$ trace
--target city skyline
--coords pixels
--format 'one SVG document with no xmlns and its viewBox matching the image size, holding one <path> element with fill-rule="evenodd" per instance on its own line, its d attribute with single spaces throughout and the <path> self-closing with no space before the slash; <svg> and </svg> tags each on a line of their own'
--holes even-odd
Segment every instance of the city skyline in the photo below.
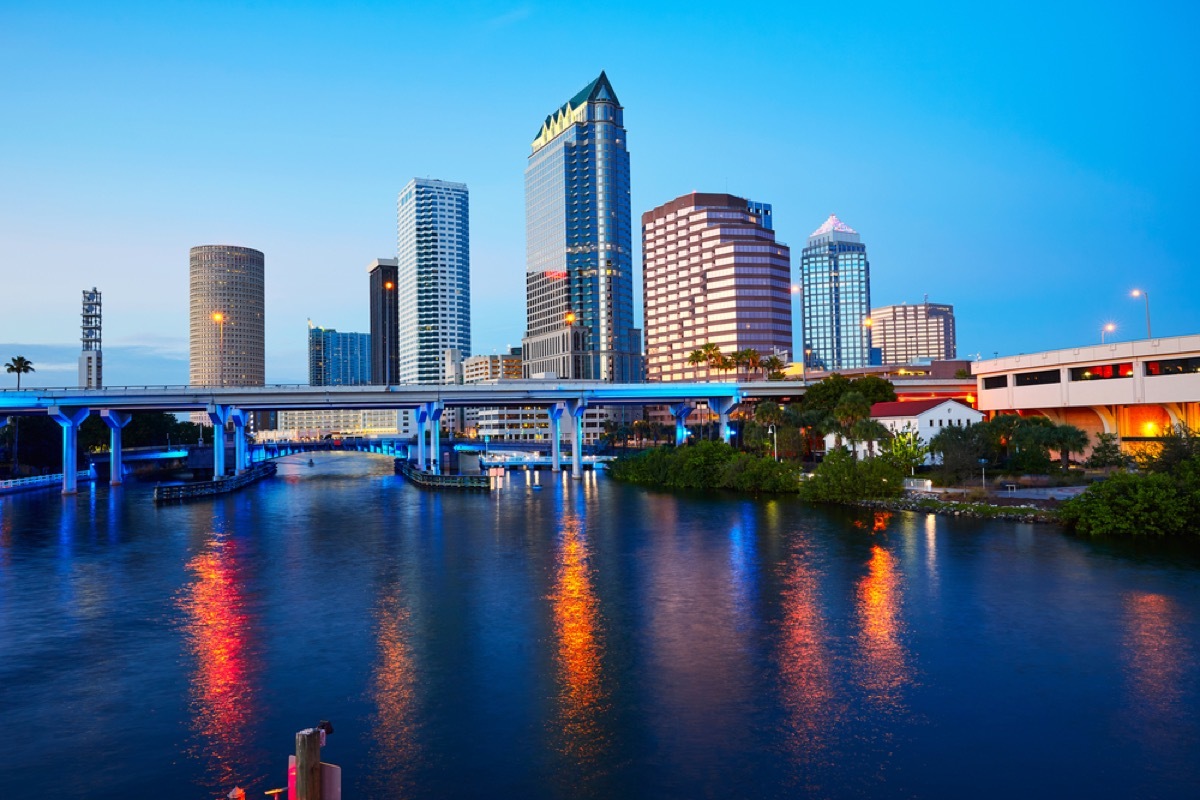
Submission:
<svg viewBox="0 0 1200 800">
<path fill-rule="evenodd" d="M 536 47 L 578 21 L 532 4 L 503 14 L 315 8 L 287 15 L 291 38 L 322 45 L 311 67 L 292 55 L 292 40 L 269 34 L 281 11 L 224 9 L 204 19 L 184 13 L 136 17 L 90 9 L 10 8 L 0 13 L 0 63 L 27 78 L 0 91 L 17 124 L 0 131 L 0 260 L 8 291 L 33 301 L 9 306 L 0 322 L 0 346 L 19 349 L 39 366 L 29 385 L 74 383 L 78 290 L 97 284 L 105 290 L 106 383 L 185 382 L 187 357 L 185 253 L 198 241 L 251 245 L 267 254 L 275 280 L 268 280 L 267 381 L 295 381 L 305 375 L 304 341 L 293 333 L 311 315 L 339 329 L 367 328 L 358 266 L 390 248 L 395 193 L 412 174 L 454 175 L 473 187 L 474 353 L 502 352 L 524 333 L 510 309 L 523 301 L 522 171 L 531 119 L 604 68 L 619 86 L 632 134 L 632 211 L 639 214 L 692 189 L 771 198 L 778 239 L 796 248 L 813 221 L 835 211 L 870 235 L 874 302 L 888 305 L 930 294 L 956 305 L 962 357 L 1092 344 L 1107 321 L 1117 323 L 1108 340 L 1144 337 L 1143 305 L 1129 291 L 1148 289 L 1158 336 L 1187 334 L 1200 288 L 1186 232 L 1197 202 L 1184 191 L 1198 167 L 1187 141 L 1198 114 L 1183 98 L 1197 58 L 1184 46 L 1143 50 L 1130 30 L 1152 25 L 1106 5 L 1083 17 L 1059 9 L 1041 13 L 1036 36 L 1018 8 L 993 20 L 961 15 L 914 17 L 884 8 L 785 13 L 774 31 L 698 15 L 679 23 L 688 35 L 653 49 L 645 44 L 668 10 L 622 10 L 630 34 L 597 58 L 553 74 L 536 68 Z M 370 54 L 362 61 L 338 56 L 353 37 L 414 21 L 460 35 L 452 47 L 499 49 L 487 71 L 475 59 L 419 81 Z M 734 85 L 715 65 L 689 77 L 670 70 L 684 49 L 719 47 L 731 54 L 751 54 L 772 80 L 736 88 L 737 97 L 772 110 L 771 126 L 706 101 Z M 505 87 L 519 87 L 489 118 L 495 141 L 485 148 L 470 147 L 468 126 L 400 130 L 387 110 L 367 129 L 356 120 L 391 104 L 434 117 Z M 772 93 L 780 87 L 820 91 L 824 85 L 871 117 L 871 126 L 821 125 L 820 103 L 782 107 Z M 234 70 L 200 44 L 238 26 L 262 39 L 262 49 Z M 198 125 L 183 108 L 219 101 L 243 116 L 243 126 Z M 820 39 L 830 32 L 879 46 L 845 61 Z M 1185 30 L 1194 10 L 1167 7 L 1174 24 L 1157 38 Z M 320 113 L 306 129 L 301 95 Z M 1048 31 L 1062 46 L 1051 54 L 1039 48 Z M 1160 110 L 1153 121 L 1135 112 L 1148 102 Z M 941 242 L 932 262 L 925 242 L 933 235 Z M 928 57 L 916 41 L 938 45 Z M 1037 67 L 1023 61 L 1036 48 Z"/>
</svg>

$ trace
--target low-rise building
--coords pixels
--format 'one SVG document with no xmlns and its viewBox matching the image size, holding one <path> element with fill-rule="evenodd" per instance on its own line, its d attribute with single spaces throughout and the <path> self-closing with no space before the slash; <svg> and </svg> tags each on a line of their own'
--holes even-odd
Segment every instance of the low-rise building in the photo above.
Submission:
<svg viewBox="0 0 1200 800">
<path fill-rule="evenodd" d="M 956 399 L 936 399 L 876 403 L 871 408 L 871 419 L 880 423 L 894 435 L 910 431 L 916 433 L 920 443 L 927 446 L 937 433 L 947 427 L 966 427 L 983 421 L 985 414 Z M 860 458 L 880 453 L 881 443 L 873 441 L 853 443 L 855 454 Z M 827 451 L 837 447 L 837 434 L 828 434 L 825 438 L 825 446 Z M 936 463 L 932 457 L 927 456 L 926 464 Z"/>
</svg>

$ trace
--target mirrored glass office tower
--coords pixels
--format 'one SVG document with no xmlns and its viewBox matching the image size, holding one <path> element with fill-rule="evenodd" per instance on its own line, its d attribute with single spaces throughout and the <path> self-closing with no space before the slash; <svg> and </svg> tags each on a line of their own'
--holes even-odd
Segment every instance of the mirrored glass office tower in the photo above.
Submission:
<svg viewBox="0 0 1200 800">
<path fill-rule="evenodd" d="M 526 169 L 527 305 L 527 335 L 522 339 L 524 376 L 548 373 L 564 378 L 629 382 L 642 381 L 641 330 L 634 328 L 629 158 L 621 104 L 604 72 L 544 120 L 536 135 Z"/>
<path fill-rule="evenodd" d="M 803 318 L 804 364 L 811 369 L 837 370 L 866 367 L 872 364 L 870 320 L 870 274 L 866 250 L 859 233 L 831 214 L 827 221 L 809 236 L 801 261 L 801 282 L 803 294 Z"/>
</svg>

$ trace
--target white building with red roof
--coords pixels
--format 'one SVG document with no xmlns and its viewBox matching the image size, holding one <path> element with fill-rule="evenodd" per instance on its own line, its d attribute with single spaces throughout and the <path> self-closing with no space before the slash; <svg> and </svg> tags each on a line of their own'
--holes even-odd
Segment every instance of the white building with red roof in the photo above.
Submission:
<svg viewBox="0 0 1200 800">
<path fill-rule="evenodd" d="M 908 430 L 916 432 L 920 443 L 927 446 L 933 437 L 945 427 L 966 427 L 983 421 L 985 414 L 956 399 L 927 399 L 922 400 L 875 403 L 871 408 L 871 418 L 880 423 L 894 435 Z M 856 457 L 862 458 L 880 451 L 879 442 L 855 442 Z M 825 437 L 826 451 L 836 447 L 836 434 L 830 434 Z M 927 463 L 933 463 L 928 456 Z"/>
</svg>

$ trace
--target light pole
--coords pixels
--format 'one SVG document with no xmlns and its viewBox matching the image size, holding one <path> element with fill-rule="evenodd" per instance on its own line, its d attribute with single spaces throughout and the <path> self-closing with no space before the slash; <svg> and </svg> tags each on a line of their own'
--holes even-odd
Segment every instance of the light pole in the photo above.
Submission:
<svg viewBox="0 0 1200 800">
<path fill-rule="evenodd" d="M 773 456 L 775 461 L 778 462 L 777 441 L 777 435 L 775 426 L 772 422 L 769 427 L 769 432 L 772 436 L 773 440 Z"/>
<path fill-rule="evenodd" d="M 225 361 L 224 338 L 224 324 L 225 318 L 223 312 L 213 312 L 212 319 L 219 327 L 219 361 L 218 368 L 222 388 L 225 384 Z"/>
<path fill-rule="evenodd" d="M 1104 344 L 1106 334 L 1115 331 L 1115 324 L 1110 322 L 1104 325 L 1101 330 L 1101 343 Z"/>
<path fill-rule="evenodd" d="M 1149 301 L 1149 296 L 1147 291 L 1135 289 L 1131 293 L 1132 298 L 1136 298 L 1140 297 L 1144 298 L 1145 304 L 1146 321 L 1147 329 L 1147 338 L 1149 339 L 1153 338 L 1151 331 L 1151 323 Z"/>
</svg>

